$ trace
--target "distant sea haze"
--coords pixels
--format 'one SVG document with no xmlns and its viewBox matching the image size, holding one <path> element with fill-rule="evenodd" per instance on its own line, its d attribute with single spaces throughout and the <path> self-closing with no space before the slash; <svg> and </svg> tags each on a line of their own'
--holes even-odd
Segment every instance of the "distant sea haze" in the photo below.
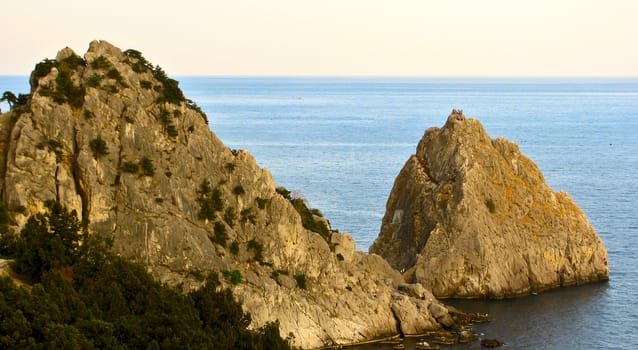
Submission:
<svg viewBox="0 0 638 350">
<path fill-rule="evenodd" d="M 497 338 L 513 349 L 637 349 L 638 299 L 638 103 L 638 79 L 555 79 L 375 78 L 293 78 L 177 77 L 185 95 L 199 104 L 208 115 L 211 128 L 228 147 L 249 149 L 261 166 L 270 169 L 276 182 L 303 197 L 327 217 L 334 228 L 352 234 L 359 250 L 366 251 L 377 236 L 388 196 L 396 176 L 427 128 L 443 125 L 452 108 L 463 109 L 466 116 L 480 119 L 491 138 L 502 136 L 519 144 L 521 151 L 536 162 L 555 191 L 566 190 L 585 212 L 608 249 L 611 278 L 609 282 L 563 289 L 528 297 L 501 301 L 447 301 L 466 310 L 491 314 L 493 321 L 473 328 L 485 338 Z M 28 92 L 28 77 L 6 77 L 0 77 L 0 91 Z M 456 349 L 476 348 L 475 344 Z M 384 349 L 380 344 L 369 349 Z"/>
</svg>

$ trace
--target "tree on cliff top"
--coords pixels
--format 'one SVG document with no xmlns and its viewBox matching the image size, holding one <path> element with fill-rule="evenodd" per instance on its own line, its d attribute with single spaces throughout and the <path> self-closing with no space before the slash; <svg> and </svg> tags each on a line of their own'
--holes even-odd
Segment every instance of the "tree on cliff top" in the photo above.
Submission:
<svg viewBox="0 0 638 350">
<path fill-rule="evenodd" d="M 16 96 L 13 92 L 9 91 L 5 91 L 0 99 L 0 102 L 4 102 L 6 101 L 9 105 L 10 109 L 13 109 L 13 107 L 17 101 L 18 100 Z"/>
</svg>

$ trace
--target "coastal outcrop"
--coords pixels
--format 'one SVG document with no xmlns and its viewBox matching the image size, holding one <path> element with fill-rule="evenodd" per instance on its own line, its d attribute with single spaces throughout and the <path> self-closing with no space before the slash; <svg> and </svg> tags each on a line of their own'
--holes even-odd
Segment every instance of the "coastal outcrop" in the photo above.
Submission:
<svg viewBox="0 0 638 350">
<path fill-rule="evenodd" d="M 435 127 L 427 129 L 416 150 L 398 174 L 388 200 L 379 236 L 369 250 L 388 260 L 393 267 L 403 272 L 408 281 L 420 283 L 437 297 L 478 298 L 499 298 L 523 295 L 552 288 L 608 279 L 607 251 L 583 212 L 565 192 L 555 192 L 547 185 L 541 172 L 534 162 L 521 153 L 517 145 L 503 138 L 491 139 L 478 120 L 466 118 L 461 111 L 454 110 L 442 128 Z"/>
<path fill-rule="evenodd" d="M 283 337 L 289 337 L 294 346 L 305 348 L 354 343 L 399 333 L 410 334 L 452 326 L 453 321 L 446 307 L 417 285 L 399 287 L 403 277 L 378 255 L 358 252 L 350 236 L 332 230 L 319 212 L 310 210 L 283 189 L 277 188 L 269 172 L 259 167 L 250 152 L 227 148 L 208 127 L 206 116 L 198 106 L 184 96 L 175 80 L 169 78 L 160 67 L 151 65 L 137 50 L 123 51 L 105 41 L 93 41 L 83 58 L 67 48 L 60 51 L 55 59 L 39 62 L 30 78 L 30 95 L 22 95 L 11 111 L 0 116 L 0 198 L 7 208 L 11 228 L 17 233 L 29 216 L 43 211 L 45 200 L 56 200 L 80 214 L 83 228 L 89 234 L 111 239 L 115 252 L 145 265 L 158 280 L 187 290 L 200 287 L 207 273 L 216 272 L 252 316 L 253 328 L 277 320 Z"/>
</svg>

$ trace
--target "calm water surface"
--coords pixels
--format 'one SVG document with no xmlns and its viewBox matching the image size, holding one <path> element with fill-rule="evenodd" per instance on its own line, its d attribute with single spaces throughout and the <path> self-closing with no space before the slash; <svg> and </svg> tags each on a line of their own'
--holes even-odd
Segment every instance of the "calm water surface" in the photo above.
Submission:
<svg viewBox="0 0 638 350">
<path fill-rule="evenodd" d="M 352 234 L 360 250 L 366 251 L 376 237 L 394 179 L 428 127 L 443 125 L 452 108 L 462 108 L 467 116 L 479 118 L 492 138 L 503 136 L 518 143 L 522 151 L 537 163 L 554 190 L 566 190 L 586 213 L 609 250 L 610 282 L 553 291 L 534 296 L 502 301 L 447 301 L 467 311 L 491 313 L 493 322 L 474 326 L 474 330 L 487 338 L 498 338 L 514 349 L 634 349 L 638 348 L 638 184 L 638 79 L 383 79 L 181 77 L 180 82 L 186 96 L 196 101 L 208 114 L 211 128 L 229 147 L 249 149 L 260 165 L 271 171 L 277 183 L 297 192 L 322 211 L 335 228 Z M 27 77 L 0 77 L 0 91 L 27 92 Z M 476 344 L 457 348 L 478 348 Z M 369 349 L 383 348 L 376 344 Z"/>
</svg>

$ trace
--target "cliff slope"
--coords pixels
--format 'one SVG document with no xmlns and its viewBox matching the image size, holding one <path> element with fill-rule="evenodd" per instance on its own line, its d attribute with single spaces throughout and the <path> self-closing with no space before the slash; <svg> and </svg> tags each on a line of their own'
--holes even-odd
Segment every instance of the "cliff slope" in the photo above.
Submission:
<svg viewBox="0 0 638 350">
<path fill-rule="evenodd" d="M 397 177 L 389 197 L 379 236 L 369 250 L 389 260 L 392 266 L 405 272 L 406 279 L 419 282 L 439 297 L 505 297 L 521 295 L 556 287 L 608 279 L 607 251 L 583 212 L 565 192 L 555 192 L 545 183 L 543 175 L 533 161 L 521 153 L 517 145 L 502 138 L 491 140 L 478 120 L 465 118 L 461 111 L 454 110 L 442 128 L 433 127 L 427 130 L 418 145 L 416 154 L 410 157 Z"/>
<path fill-rule="evenodd" d="M 333 231 L 327 226 L 318 233 L 305 228 L 302 219 L 289 200 L 276 191 L 270 172 L 257 166 L 254 158 L 246 151 L 229 150 L 209 129 L 205 116 L 193 102 L 186 99 L 176 82 L 133 50 L 123 51 L 104 41 L 93 41 L 83 59 L 67 48 L 60 51 L 55 60 L 40 61 L 31 76 L 31 95 L 0 117 L 0 195 L 8 210 L 13 229 L 18 230 L 30 216 L 43 210 L 45 201 L 54 199 L 81 214 L 82 224 L 87 231 L 113 240 L 115 250 L 122 255 L 145 264 L 158 280 L 188 289 L 199 287 L 208 271 L 222 273 L 225 283 L 251 314 L 255 328 L 278 319 L 283 337 L 294 335 L 293 345 L 307 348 L 362 341 L 397 333 L 416 333 L 452 324 L 447 310 L 426 291 L 409 296 L 397 290 L 402 277 L 380 257 L 357 252 L 350 236 Z"/>
</svg>

